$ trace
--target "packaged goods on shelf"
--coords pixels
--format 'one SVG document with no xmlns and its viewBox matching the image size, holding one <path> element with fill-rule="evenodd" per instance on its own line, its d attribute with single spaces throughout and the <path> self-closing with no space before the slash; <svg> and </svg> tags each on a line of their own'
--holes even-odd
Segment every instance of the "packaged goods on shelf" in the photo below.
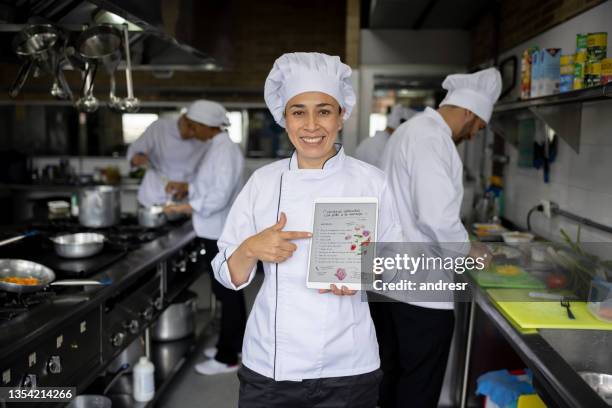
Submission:
<svg viewBox="0 0 612 408">
<path fill-rule="evenodd" d="M 575 90 L 584 88 L 585 69 L 586 65 L 586 59 L 587 55 L 586 50 L 580 50 L 576 55 L 574 61 L 574 84 L 573 89 Z"/>
<path fill-rule="evenodd" d="M 531 54 L 531 74 L 530 93 L 530 97 L 533 98 L 541 96 L 540 92 L 541 64 L 541 55 L 540 51 L 536 49 Z"/>
<path fill-rule="evenodd" d="M 521 62 L 521 80 L 520 95 L 521 99 L 527 99 L 531 97 L 532 71 L 532 54 L 539 49 L 537 47 L 531 47 L 523 51 Z"/>
<path fill-rule="evenodd" d="M 587 48 L 587 44 L 588 34 L 586 33 L 578 33 L 576 36 L 576 53 L 578 53 L 582 50 L 586 50 Z"/>
<path fill-rule="evenodd" d="M 560 59 L 560 75 L 559 92 L 567 92 L 573 90 L 574 68 L 574 54 L 568 55 L 562 55 Z"/>
<path fill-rule="evenodd" d="M 605 58 L 601 63 L 601 79 L 600 83 L 604 85 L 608 83 L 612 82 L 612 58 Z"/>
<path fill-rule="evenodd" d="M 607 32 L 600 32 L 596 33 L 589 33 L 587 39 L 587 62 L 594 63 L 600 62 L 607 57 Z"/>
<path fill-rule="evenodd" d="M 544 96 L 554 94 L 559 92 L 560 80 L 560 66 L 561 48 L 546 48 L 540 51 L 541 56 L 540 61 L 541 66 L 540 67 L 539 96 Z"/>
</svg>

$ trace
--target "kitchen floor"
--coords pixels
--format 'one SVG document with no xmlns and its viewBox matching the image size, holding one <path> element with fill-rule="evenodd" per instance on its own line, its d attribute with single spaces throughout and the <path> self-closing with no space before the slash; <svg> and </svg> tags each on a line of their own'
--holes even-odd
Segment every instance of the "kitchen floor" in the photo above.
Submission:
<svg viewBox="0 0 612 408">
<path fill-rule="evenodd" d="M 207 330 L 210 334 L 197 352 L 195 358 L 187 362 L 175 379 L 168 390 L 156 406 L 160 408 L 201 408 L 205 407 L 226 408 L 234 408 L 238 406 L 238 397 L 239 383 L 236 373 L 223 374 L 215 376 L 205 376 L 197 374 L 194 369 L 194 365 L 204 360 L 203 351 L 205 347 L 214 346 L 216 341 L 215 328 L 208 326 Z M 206 276 L 196 282 L 191 289 L 198 293 L 199 321 L 204 323 L 208 321 L 210 316 L 209 298 L 210 294 L 210 279 Z M 258 273 L 251 284 L 244 290 L 248 312 L 250 311 L 258 291 L 263 281 L 264 275 Z"/>
</svg>

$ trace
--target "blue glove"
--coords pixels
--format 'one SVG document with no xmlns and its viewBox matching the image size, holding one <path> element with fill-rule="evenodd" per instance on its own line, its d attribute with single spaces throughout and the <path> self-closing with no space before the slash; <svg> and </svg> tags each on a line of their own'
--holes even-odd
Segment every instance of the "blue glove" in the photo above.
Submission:
<svg viewBox="0 0 612 408">
<path fill-rule="evenodd" d="M 477 381 L 477 387 L 476 394 L 486 396 L 491 399 L 494 403 L 503 408 L 510 407 L 515 407 L 519 397 L 525 394 L 531 394 L 535 393 L 534 389 L 531 383 L 531 372 L 526 372 L 530 379 L 527 381 L 522 381 L 516 376 L 511 374 L 506 370 L 499 370 L 486 373 L 480 376 Z"/>
</svg>

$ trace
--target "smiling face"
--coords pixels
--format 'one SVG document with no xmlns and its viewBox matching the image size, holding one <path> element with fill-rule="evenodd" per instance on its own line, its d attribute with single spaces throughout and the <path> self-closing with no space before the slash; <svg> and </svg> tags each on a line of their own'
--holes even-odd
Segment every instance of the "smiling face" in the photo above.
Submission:
<svg viewBox="0 0 612 408">
<path fill-rule="evenodd" d="M 297 152 L 299 168 L 322 168 L 323 163 L 329 158 L 335 155 L 336 151 L 334 146 L 338 133 L 342 128 L 344 110 L 340 108 L 339 103 L 330 95 L 320 92 L 306 92 L 295 96 L 288 101 L 285 112 L 286 131 Z"/>
</svg>

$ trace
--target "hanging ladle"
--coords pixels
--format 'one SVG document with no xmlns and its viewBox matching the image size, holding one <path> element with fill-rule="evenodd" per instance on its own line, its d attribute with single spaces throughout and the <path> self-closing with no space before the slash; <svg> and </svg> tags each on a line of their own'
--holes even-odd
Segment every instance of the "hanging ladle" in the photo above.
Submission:
<svg viewBox="0 0 612 408">
<path fill-rule="evenodd" d="M 126 63 L 126 67 L 125 71 L 126 77 L 127 97 L 121 101 L 121 110 L 125 112 L 132 113 L 138 111 L 140 107 L 140 103 L 138 99 L 134 97 L 132 77 L 131 66 L 131 61 L 128 26 L 127 24 L 123 24 L 124 49 L 125 53 Z"/>
<path fill-rule="evenodd" d="M 76 49 L 86 62 L 86 68 L 84 81 L 82 89 L 82 96 L 77 102 L 77 108 L 82 111 L 87 112 L 94 112 L 100 104 L 93 94 L 94 80 L 98 65 L 103 65 L 111 77 L 111 104 L 118 102 L 114 97 L 114 72 L 120 59 L 121 33 L 117 28 L 109 24 L 102 24 L 90 28 L 81 33 L 78 38 Z"/>
</svg>

